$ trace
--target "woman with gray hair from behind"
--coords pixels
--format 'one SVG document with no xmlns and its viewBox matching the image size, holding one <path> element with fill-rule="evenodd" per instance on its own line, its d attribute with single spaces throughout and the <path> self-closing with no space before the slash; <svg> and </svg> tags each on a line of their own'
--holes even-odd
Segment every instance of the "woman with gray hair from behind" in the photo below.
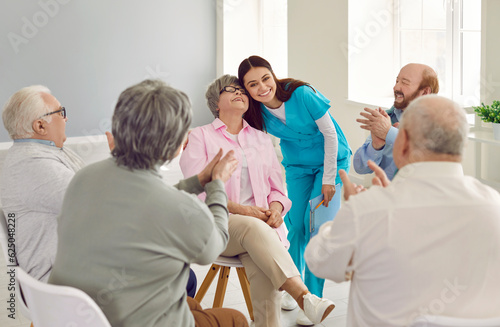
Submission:
<svg viewBox="0 0 500 327">
<path fill-rule="evenodd" d="M 281 298 L 280 290 L 284 290 L 293 297 L 291 303 L 286 303 L 286 309 L 291 310 L 298 305 L 303 311 L 307 319 L 299 321 L 305 326 L 320 323 L 335 307 L 332 301 L 312 295 L 300 278 L 300 274 L 286 248 L 289 244 L 286 237 L 286 230 L 282 217 L 290 208 L 292 203 L 284 193 L 281 171 L 273 145 L 268 135 L 250 126 L 241 116 L 248 110 L 249 99 L 236 76 L 224 75 L 213 82 L 208 88 L 206 94 L 207 103 L 216 120 L 210 124 L 193 129 L 189 135 L 189 141 L 180 159 L 181 168 L 186 177 L 197 173 L 218 154 L 220 148 L 227 152 L 234 151 L 239 163 L 237 169 L 226 184 L 226 191 L 228 195 L 229 225 L 229 242 L 222 256 L 238 256 L 245 268 L 249 280 L 256 327 L 273 326 L 280 326 Z"/>
<path fill-rule="evenodd" d="M 111 158 L 88 166 L 77 173 L 67 189 L 59 221 L 59 241 L 57 254 L 49 283 L 72 286 L 81 289 L 91 296 L 102 309 L 112 326 L 248 326 L 245 317 L 236 310 L 226 309 L 202 310 L 199 304 L 187 296 L 185 286 L 188 279 L 190 263 L 209 264 L 223 251 L 228 241 L 226 197 L 224 186 L 237 164 L 232 152 L 221 158 L 222 151 L 197 175 L 170 186 L 164 183 L 158 168 L 178 155 L 191 120 L 191 107 L 187 95 L 159 81 L 146 80 L 125 90 L 119 97 L 112 120 L 112 129 L 115 145 Z M 205 204 L 189 193 L 196 193 L 207 192 Z"/>
</svg>

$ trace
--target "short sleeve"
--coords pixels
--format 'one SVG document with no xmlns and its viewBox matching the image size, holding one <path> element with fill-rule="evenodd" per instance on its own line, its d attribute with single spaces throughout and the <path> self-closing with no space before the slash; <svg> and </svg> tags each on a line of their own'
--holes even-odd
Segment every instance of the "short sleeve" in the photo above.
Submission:
<svg viewBox="0 0 500 327">
<path fill-rule="evenodd" d="M 324 116 L 331 106 L 330 105 L 330 100 L 328 99 L 317 90 L 312 87 L 313 86 L 305 85 L 296 89 L 295 92 L 300 92 L 299 94 L 303 99 L 305 106 L 313 119 L 313 120 L 317 120 Z"/>
</svg>

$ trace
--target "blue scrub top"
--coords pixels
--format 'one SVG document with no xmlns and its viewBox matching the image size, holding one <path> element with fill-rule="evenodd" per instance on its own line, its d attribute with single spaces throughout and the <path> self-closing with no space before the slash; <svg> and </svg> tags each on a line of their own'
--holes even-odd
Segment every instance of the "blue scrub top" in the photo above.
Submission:
<svg viewBox="0 0 500 327">
<path fill-rule="evenodd" d="M 321 167 L 324 163 L 324 138 L 315 121 L 324 116 L 327 111 L 335 126 L 338 140 L 337 165 L 337 169 L 341 169 L 348 170 L 350 163 L 350 157 L 352 152 L 340 127 L 329 112 L 330 105 L 330 101 L 318 91 L 308 85 L 304 85 L 297 88 L 292 94 L 291 98 L 285 102 L 286 125 L 268 111 L 268 109 L 261 103 L 261 108 L 267 132 L 281 139 L 280 144 L 283 156 L 282 163 L 285 167 L 289 165 L 307 167 Z M 340 182 L 340 178 L 337 173 L 336 183 Z"/>
</svg>

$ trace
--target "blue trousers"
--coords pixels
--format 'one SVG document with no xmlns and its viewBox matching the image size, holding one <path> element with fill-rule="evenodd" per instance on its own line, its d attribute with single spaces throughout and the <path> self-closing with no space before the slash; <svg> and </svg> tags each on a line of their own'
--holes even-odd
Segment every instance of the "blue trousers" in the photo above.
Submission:
<svg viewBox="0 0 500 327">
<path fill-rule="evenodd" d="M 292 202 L 291 210 L 286 215 L 284 220 L 288 230 L 288 239 L 290 243 L 289 252 L 303 279 L 305 284 L 311 293 L 319 297 L 323 297 L 324 279 L 319 278 L 311 273 L 304 260 L 304 252 L 310 238 L 310 215 L 309 200 L 321 194 L 323 173 L 323 167 L 313 168 L 307 168 L 295 166 L 285 166 L 288 196 Z M 336 192 L 332 201 L 337 202 L 340 207 L 341 193 L 341 188 L 337 184 Z"/>
<path fill-rule="evenodd" d="M 197 279 L 195 274 L 193 270 L 190 267 L 190 273 L 188 281 L 186 288 L 187 294 L 188 296 L 194 298 L 196 291 L 197 283 Z"/>
</svg>

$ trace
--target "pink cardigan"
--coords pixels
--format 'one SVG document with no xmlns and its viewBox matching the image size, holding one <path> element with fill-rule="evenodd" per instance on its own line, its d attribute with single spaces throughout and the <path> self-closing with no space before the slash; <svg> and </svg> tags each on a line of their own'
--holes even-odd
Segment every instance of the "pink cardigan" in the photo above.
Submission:
<svg viewBox="0 0 500 327">
<path fill-rule="evenodd" d="M 248 164 L 248 170 L 256 206 L 269 208 L 269 203 L 276 201 L 283 205 L 283 216 L 289 211 L 292 203 L 286 196 L 284 192 L 280 165 L 270 138 L 268 135 L 249 126 L 247 122 L 243 119 L 243 128 L 238 135 L 238 140 L 245 154 Z M 226 135 L 225 131 L 227 127 L 218 117 L 210 124 L 193 129 L 189 135 L 189 142 L 180 159 L 180 166 L 184 176 L 192 176 L 199 173 L 213 158 L 218 152 L 221 147 L 225 153 L 231 150 L 235 151 L 235 156 L 239 162 L 237 169 L 225 185 L 226 190 L 229 200 L 239 203 L 240 197 L 241 157 L 240 146 Z M 286 237 L 287 231 L 284 222 L 276 230 L 282 243 L 288 248 L 289 243 Z M 199 196 L 203 199 L 204 193 Z"/>
</svg>

